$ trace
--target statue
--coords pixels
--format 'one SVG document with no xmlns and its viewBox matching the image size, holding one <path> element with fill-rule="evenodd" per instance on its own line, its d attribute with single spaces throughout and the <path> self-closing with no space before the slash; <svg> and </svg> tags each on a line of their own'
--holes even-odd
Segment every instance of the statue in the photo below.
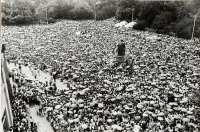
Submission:
<svg viewBox="0 0 200 132">
<path fill-rule="evenodd" d="M 2 44 L 1 52 L 4 53 L 5 53 L 6 48 L 5 45 L 6 44 Z"/>
<path fill-rule="evenodd" d="M 117 46 L 118 50 L 117 48 L 118 54 L 116 57 L 116 62 L 118 62 L 122 63 L 126 62 L 128 56 L 126 55 L 125 54 L 125 43 L 122 39 L 119 45 L 118 43 L 118 48 Z"/>
<path fill-rule="evenodd" d="M 118 44 L 118 56 L 124 56 L 125 54 L 125 43 L 122 39 L 120 44 Z"/>
</svg>

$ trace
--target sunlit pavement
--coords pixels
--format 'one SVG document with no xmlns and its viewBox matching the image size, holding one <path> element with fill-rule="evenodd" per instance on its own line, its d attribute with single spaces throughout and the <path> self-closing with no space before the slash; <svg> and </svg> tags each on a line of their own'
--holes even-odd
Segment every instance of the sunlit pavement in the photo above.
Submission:
<svg viewBox="0 0 200 132">
<path fill-rule="evenodd" d="M 45 117 L 41 117 L 37 115 L 37 112 L 38 108 L 36 107 L 29 107 L 29 113 L 31 117 L 32 115 L 32 118 L 37 125 L 38 129 L 38 132 L 54 132 L 51 126 L 50 125 L 50 124 L 46 119 Z"/>
</svg>

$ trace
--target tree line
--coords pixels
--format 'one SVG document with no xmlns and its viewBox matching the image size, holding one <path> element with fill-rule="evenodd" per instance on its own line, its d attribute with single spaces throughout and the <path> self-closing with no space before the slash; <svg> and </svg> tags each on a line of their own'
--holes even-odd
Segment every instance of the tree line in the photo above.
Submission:
<svg viewBox="0 0 200 132">
<path fill-rule="evenodd" d="M 7 25 L 14 25 L 42 23 L 48 24 L 53 23 L 60 19 L 82 20 L 87 19 L 103 20 L 108 18 L 115 17 L 116 20 L 137 21 L 137 24 L 132 28 L 139 30 L 151 29 L 157 33 L 161 33 L 173 35 L 184 38 L 191 38 L 191 34 L 193 31 L 194 20 L 194 16 L 200 8 L 200 0 L 186 1 L 176 1 L 172 2 L 168 1 L 151 1 L 129 0 L 7 0 L 2 3 L 2 24 Z M 194 33 L 194 37 L 200 37 L 200 21 L 198 16 L 196 22 Z"/>
</svg>

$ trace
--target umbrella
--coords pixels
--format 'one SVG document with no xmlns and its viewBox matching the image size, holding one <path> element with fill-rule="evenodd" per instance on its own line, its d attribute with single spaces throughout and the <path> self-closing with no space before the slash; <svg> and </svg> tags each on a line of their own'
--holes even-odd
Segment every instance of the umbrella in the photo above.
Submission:
<svg viewBox="0 0 200 132">
<path fill-rule="evenodd" d="M 82 108 L 84 107 L 84 104 L 79 104 L 79 107 Z"/>
<path fill-rule="evenodd" d="M 163 117 L 158 117 L 158 120 L 161 120 L 159 121 L 163 120 Z"/>
<path fill-rule="evenodd" d="M 180 119 L 180 116 L 179 115 L 175 115 L 174 118 L 176 119 Z"/>
<path fill-rule="evenodd" d="M 140 116 L 135 116 L 136 121 L 137 120 L 140 120 Z"/>
<path fill-rule="evenodd" d="M 70 98 L 70 101 L 75 102 L 77 101 L 73 98 Z"/>
<path fill-rule="evenodd" d="M 135 125 L 133 131 L 136 132 L 140 132 L 141 127 L 139 125 Z"/>
<path fill-rule="evenodd" d="M 78 102 L 79 103 L 84 103 L 84 100 L 83 99 L 79 99 Z"/>
<path fill-rule="evenodd" d="M 99 103 L 98 106 L 99 108 L 103 108 L 104 104 L 103 106 L 103 103 Z"/>
<path fill-rule="evenodd" d="M 118 130 L 120 131 L 124 129 L 120 126 L 118 126 L 117 129 Z"/>
<path fill-rule="evenodd" d="M 153 113 L 152 112 L 152 117 L 157 117 L 157 115 Z"/>
<path fill-rule="evenodd" d="M 148 114 L 147 113 L 143 113 L 143 117 L 148 117 Z"/>
<path fill-rule="evenodd" d="M 74 108 L 78 106 L 76 104 L 72 104 L 71 107 L 72 108 Z"/>
<path fill-rule="evenodd" d="M 112 128 L 115 130 L 118 129 L 119 126 L 115 124 L 113 126 L 112 124 Z"/>
<path fill-rule="evenodd" d="M 173 110 L 174 109 L 168 108 L 167 111 L 172 112 Z"/>
<path fill-rule="evenodd" d="M 71 104 L 72 103 L 67 103 L 63 106 L 69 107 Z"/>
<path fill-rule="evenodd" d="M 57 115 L 58 119 L 62 119 L 63 117 L 63 115 Z"/>
<path fill-rule="evenodd" d="M 47 107 L 46 110 L 46 112 L 49 111 L 53 110 L 53 107 Z"/>
<path fill-rule="evenodd" d="M 139 104 L 136 106 L 141 109 L 142 107 L 143 109 L 143 105 Z"/>
<path fill-rule="evenodd" d="M 155 104 L 155 101 L 150 101 L 150 104 Z"/>
<path fill-rule="evenodd" d="M 183 129 L 185 127 L 183 125 L 179 124 L 177 124 L 176 127 L 180 128 L 178 129 Z"/>
<path fill-rule="evenodd" d="M 161 112 L 156 115 L 160 116 L 162 116 L 166 115 L 162 112 Z"/>
<path fill-rule="evenodd" d="M 73 120 L 75 121 L 73 122 L 79 122 L 79 119 L 77 118 Z"/>
<path fill-rule="evenodd" d="M 194 113 L 191 111 L 187 111 L 187 113 L 191 115 L 192 114 Z"/>
<path fill-rule="evenodd" d="M 28 93 L 26 94 L 32 96 L 33 94 L 33 92 L 29 91 L 25 92 Z"/>
<path fill-rule="evenodd" d="M 61 105 L 57 105 L 56 104 L 55 109 L 60 109 L 61 107 Z"/>
<path fill-rule="evenodd" d="M 73 123 L 75 121 L 71 119 L 72 120 L 68 120 L 69 123 Z"/>
<path fill-rule="evenodd" d="M 113 115 L 115 116 L 119 114 L 115 111 L 113 111 L 112 114 Z"/>
<path fill-rule="evenodd" d="M 117 88 L 116 91 L 121 91 L 123 88 L 123 86 L 121 86 Z"/>
<path fill-rule="evenodd" d="M 108 111 L 104 111 L 104 114 L 109 115 L 111 113 Z"/>
<path fill-rule="evenodd" d="M 189 122 L 191 120 L 187 118 L 183 118 L 182 121 L 187 122 Z"/>
<path fill-rule="evenodd" d="M 87 124 L 83 124 L 80 126 L 84 129 L 87 129 L 88 127 L 88 125 Z"/>
<path fill-rule="evenodd" d="M 110 123 L 112 122 L 112 119 L 108 119 L 107 122 Z"/>
<path fill-rule="evenodd" d="M 69 111 L 66 113 L 73 114 L 73 112 L 71 111 Z"/>
<path fill-rule="evenodd" d="M 140 97 L 141 99 L 145 99 L 147 97 L 145 95 L 141 95 Z"/>
<path fill-rule="evenodd" d="M 182 101 L 187 102 L 188 102 L 188 98 L 183 98 Z"/>
</svg>

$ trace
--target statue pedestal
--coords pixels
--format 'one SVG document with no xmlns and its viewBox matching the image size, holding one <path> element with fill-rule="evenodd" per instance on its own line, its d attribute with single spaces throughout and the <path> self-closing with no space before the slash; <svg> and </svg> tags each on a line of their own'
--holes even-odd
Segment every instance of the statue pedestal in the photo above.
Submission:
<svg viewBox="0 0 200 132">
<path fill-rule="evenodd" d="M 128 57 L 127 55 L 122 55 L 124 56 L 116 56 L 115 59 L 116 57 L 116 62 L 118 62 L 122 63 L 126 62 L 126 61 Z"/>
</svg>

